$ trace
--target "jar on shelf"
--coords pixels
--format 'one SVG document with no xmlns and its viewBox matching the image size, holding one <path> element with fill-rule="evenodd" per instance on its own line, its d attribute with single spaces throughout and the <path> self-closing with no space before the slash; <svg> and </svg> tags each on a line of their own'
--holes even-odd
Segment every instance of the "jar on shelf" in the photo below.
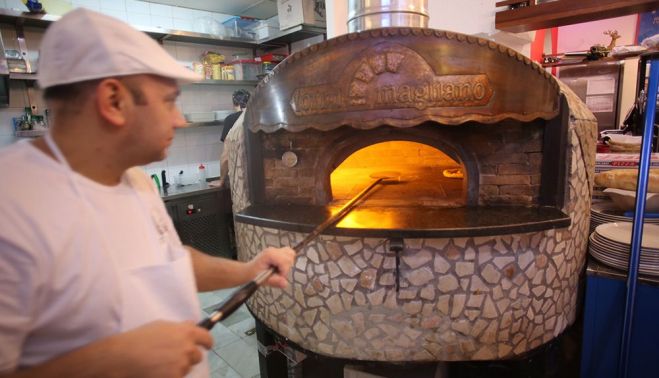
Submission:
<svg viewBox="0 0 659 378">
<path fill-rule="evenodd" d="M 221 74 L 222 80 L 235 80 L 234 70 L 234 66 L 232 65 L 223 65 L 221 69 Z"/>
<path fill-rule="evenodd" d="M 213 64 L 212 67 L 212 80 L 222 80 L 222 65 L 220 64 Z"/>
</svg>

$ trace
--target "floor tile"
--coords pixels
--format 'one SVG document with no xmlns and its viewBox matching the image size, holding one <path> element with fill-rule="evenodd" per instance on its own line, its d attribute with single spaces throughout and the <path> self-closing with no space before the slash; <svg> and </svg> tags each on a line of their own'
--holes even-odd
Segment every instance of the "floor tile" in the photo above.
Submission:
<svg viewBox="0 0 659 378">
<path fill-rule="evenodd" d="M 210 366 L 211 378 L 245 378 L 228 365 L 228 363 L 221 358 L 214 352 L 210 351 L 209 355 L 211 354 L 215 357 L 209 357 Z"/>
<path fill-rule="evenodd" d="M 214 293 L 216 292 L 205 292 L 201 293 L 198 293 L 198 296 L 200 304 L 202 309 L 204 309 L 218 305 L 222 300 L 223 299 L 219 297 Z"/>
<path fill-rule="evenodd" d="M 254 347 L 249 345 L 241 339 L 217 350 L 216 353 L 234 369 L 243 377 L 252 377 L 260 372 L 259 369 L 258 353 Z"/>
<path fill-rule="evenodd" d="M 245 332 L 252 330 L 255 326 L 255 320 L 250 315 L 250 317 L 232 325 L 227 327 L 230 330 L 242 339 L 249 336 Z"/>
<path fill-rule="evenodd" d="M 211 334 L 214 340 L 213 350 L 217 350 L 238 340 L 240 340 L 240 336 L 237 335 L 221 323 L 215 325 L 211 331 Z"/>
</svg>

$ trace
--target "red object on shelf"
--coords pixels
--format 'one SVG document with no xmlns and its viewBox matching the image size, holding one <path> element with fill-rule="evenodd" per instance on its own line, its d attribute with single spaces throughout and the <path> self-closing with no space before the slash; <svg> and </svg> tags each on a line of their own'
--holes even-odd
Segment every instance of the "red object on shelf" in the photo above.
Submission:
<svg viewBox="0 0 659 378">
<path fill-rule="evenodd" d="M 262 62 L 280 62 L 284 60 L 287 56 L 286 54 L 277 54 L 270 53 L 263 55 L 260 57 Z"/>
</svg>

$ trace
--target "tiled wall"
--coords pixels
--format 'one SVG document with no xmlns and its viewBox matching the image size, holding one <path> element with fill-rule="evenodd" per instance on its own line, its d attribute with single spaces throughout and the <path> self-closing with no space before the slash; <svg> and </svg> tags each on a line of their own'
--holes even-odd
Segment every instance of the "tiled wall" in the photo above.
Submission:
<svg viewBox="0 0 659 378">
<path fill-rule="evenodd" d="M 104 13 L 123 20 L 134 25 L 143 26 L 154 26 L 171 29 L 204 32 L 200 28 L 208 27 L 212 20 L 220 23 L 232 16 L 217 13 L 172 6 L 157 4 L 135 0 L 59 0 L 60 6 L 45 6 L 49 13 L 59 14 L 61 9 L 68 7 L 84 7 Z M 17 9 L 22 11 L 26 9 L 21 0 L 0 0 L 0 7 Z"/>
<path fill-rule="evenodd" d="M 221 14 L 131 0 L 74 0 L 59 2 L 69 4 L 73 7 L 81 6 L 105 13 L 139 26 L 153 26 L 202 32 L 198 28 L 207 26 L 213 22 L 221 22 L 231 16 Z M 153 163 L 145 167 L 149 174 L 156 173 L 166 170 L 171 181 L 183 169 L 185 184 L 197 181 L 197 168 L 201 163 L 205 164 L 208 177 L 219 176 L 219 157 L 223 147 L 220 141 L 221 126 L 205 126 L 178 130 L 166 160 Z M 183 113 L 232 109 L 231 93 L 241 87 L 235 86 L 201 85 L 192 85 L 184 86 L 178 103 Z M 21 81 L 11 80 L 10 103 L 9 107 L 0 109 L 0 148 L 16 141 L 12 128 L 12 117 L 20 116 L 27 105 L 36 103 L 40 112 L 45 108 L 37 90 L 30 90 L 31 99 L 25 87 L 32 84 Z M 163 46 L 173 56 L 184 65 L 191 66 L 192 61 L 198 61 L 201 54 L 208 50 L 220 52 L 229 58 L 235 53 L 252 54 L 252 50 L 219 46 L 166 41 Z M 31 59 L 36 63 L 38 49 L 44 30 L 37 28 L 25 28 L 25 34 Z M 4 23 L 0 29 L 6 48 L 17 48 L 15 29 L 11 26 Z M 25 10 L 25 6 L 18 0 L 0 0 L 0 7 Z"/>
</svg>

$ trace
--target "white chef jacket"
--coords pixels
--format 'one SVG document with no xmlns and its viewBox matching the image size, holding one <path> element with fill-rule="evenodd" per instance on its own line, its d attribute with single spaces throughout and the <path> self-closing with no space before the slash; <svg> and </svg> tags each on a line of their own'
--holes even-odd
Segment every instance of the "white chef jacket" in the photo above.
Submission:
<svg viewBox="0 0 659 378">
<path fill-rule="evenodd" d="M 120 184 L 112 187 L 104 186 L 73 172 L 24 140 L 0 151 L 0 242 L 0 373 L 38 364 L 99 339 L 134 328 L 157 319 L 198 321 L 201 315 L 189 256 L 183 248 L 161 200 L 146 174 L 137 167 L 125 172 Z M 206 359 L 191 372 L 191 376 L 208 376 L 208 367 Z M 161 267 L 177 266 L 178 276 L 174 279 L 161 273 Z"/>
</svg>

